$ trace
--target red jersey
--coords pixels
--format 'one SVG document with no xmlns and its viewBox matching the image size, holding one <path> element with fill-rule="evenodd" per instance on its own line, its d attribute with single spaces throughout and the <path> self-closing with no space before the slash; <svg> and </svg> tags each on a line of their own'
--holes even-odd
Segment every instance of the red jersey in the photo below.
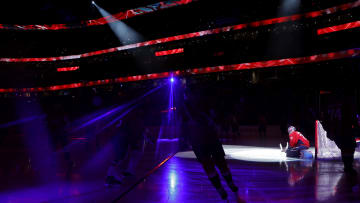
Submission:
<svg viewBox="0 0 360 203">
<path fill-rule="evenodd" d="M 303 146 L 310 147 L 310 143 L 309 142 L 300 132 L 296 131 L 292 132 L 289 136 L 290 140 L 290 147 L 296 147 Z"/>
</svg>

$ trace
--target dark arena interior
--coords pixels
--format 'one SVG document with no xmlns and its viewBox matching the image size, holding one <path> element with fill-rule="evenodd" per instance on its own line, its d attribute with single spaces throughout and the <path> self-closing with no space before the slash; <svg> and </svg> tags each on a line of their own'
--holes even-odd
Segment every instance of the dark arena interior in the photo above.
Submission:
<svg viewBox="0 0 360 203">
<path fill-rule="evenodd" d="M 360 50 L 360 0 L 254 0 L 250 1 L 214 0 L 39 0 L 35 1 L 3 1 L 0 15 L 0 202 L 9 203 L 36 202 L 182 202 L 360 202 Z"/>
</svg>

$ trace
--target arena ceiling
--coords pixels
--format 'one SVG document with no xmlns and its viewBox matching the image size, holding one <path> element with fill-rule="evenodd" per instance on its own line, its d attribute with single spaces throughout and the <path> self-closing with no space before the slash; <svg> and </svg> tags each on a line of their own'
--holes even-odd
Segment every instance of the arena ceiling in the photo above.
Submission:
<svg viewBox="0 0 360 203">
<path fill-rule="evenodd" d="M 92 5 L 90 0 L 37 0 L 35 1 L 5 1 L 1 3 L 2 12 L 0 14 L 1 23 L 6 24 L 43 24 L 66 23 L 77 23 L 83 20 L 87 20 L 99 17 L 101 17 L 97 10 Z M 130 0 L 126 1 L 122 0 L 118 1 L 112 0 L 97 0 L 96 2 L 111 13 L 121 12 L 120 11 L 139 7 L 158 2 L 160 0 Z"/>
<path fill-rule="evenodd" d="M 27 87 L 57 84 L 117 77 L 125 75 L 155 73 L 185 68 L 213 66 L 303 56 L 308 56 L 360 47 L 360 41 L 355 36 L 358 32 L 338 34 L 322 37 L 315 43 L 312 39 L 317 38 L 315 32 L 318 26 L 311 27 L 314 22 L 310 20 L 305 21 L 301 20 L 304 25 L 297 23 L 288 23 L 267 27 L 252 28 L 237 32 L 224 33 L 217 35 L 173 42 L 131 50 L 130 53 L 123 52 L 103 55 L 96 57 L 83 58 L 69 63 L 65 61 L 58 63 L 53 62 L 45 63 L 0 63 L 1 69 L 1 77 L 0 87 Z M 123 21 L 142 34 L 146 40 L 155 40 L 161 38 L 235 25 L 239 23 L 249 23 L 259 20 L 319 10 L 353 1 L 334 0 L 312 1 L 304 1 L 298 11 L 293 11 L 287 14 L 279 13 L 279 6 L 286 0 L 266 1 L 262 0 L 246 1 L 239 5 L 237 1 L 229 0 L 216 1 L 198 0 L 189 4 L 127 19 Z M 78 54 L 105 49 L 122 46 L 108 25 L 76 29 L 69 29 L 57 31 L 37 30 L 0 30 L 0 58 L 7 57 L 11 58 L 48 57 Z M 2 7 L 6 12 L 0 13 L 0 24 L 50 24 L 59 23 L 72 24 L 85 20 L 94 19 L 102 17 L 97 9 L 92 6 L 90 1 L 81 0 L 73 1 L 68 0 L 58 1 L 43 0 L 18 4 L 14 1 Z M 144 6 L 159 2 L 159 0 L 135 0 L 123 1 L 97 0 L 97 4 L 112 14 L 126 10 Z M 291 37 L 298 35 L 304 36 L 308 40 L 303 49 L 295 50 L 293 45 L 288 46 L 284 42 L 280 47 L 284 47 L 280 53 L 269 54 L 266 48 L 274 38 L 270 33 L 274 27 L 281 31 L 276 37 L 278 42 L 291 41 Z M 154 52 L 185 47 L 185 53 L 168 57 L 156 57 Z M 59 74 L 55 70 L 60 67 L 70 67 L 80 66 L 80 72 Z M 318 22 L 326 22 L 322 27 L 330 26 L 334 23 L 320 18 Z M 342 24 L 341 19 L 334 24 Z M 253 40 L 253 35 L 259 37 Z M 334 44 L 329 42 L 340 41 Z"/>
</svg>

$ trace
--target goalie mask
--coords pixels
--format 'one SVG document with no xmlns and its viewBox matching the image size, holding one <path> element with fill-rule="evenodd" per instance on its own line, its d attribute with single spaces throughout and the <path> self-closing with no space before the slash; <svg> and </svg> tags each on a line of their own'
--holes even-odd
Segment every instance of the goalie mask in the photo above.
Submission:
<svg viewBox="0 0 360 203">
<path fill-rule="evenodd" d="M 293 126 L 289 126 L 291 127 L 288 127 L 288 133 L 290 134 L 296 130 L 297 129 Z"/>
</svg>

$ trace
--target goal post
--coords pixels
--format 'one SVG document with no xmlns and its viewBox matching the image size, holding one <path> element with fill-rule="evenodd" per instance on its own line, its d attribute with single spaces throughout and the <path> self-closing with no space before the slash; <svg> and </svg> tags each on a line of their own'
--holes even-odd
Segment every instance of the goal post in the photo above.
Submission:
<svg viewBox="0 0 360 203">
<path fill-rule="evenodd" d="M 316 120 L 315 127 L 315 157 L 318 159 L 341 159 L 341 152 L 339 148 L 337 146 L 334 141 L 330 140 L 327 136 L 327 132 L 326 131 L 319 120 Z"/>
<path fill-rule="evenodd" d="M 335 159 L 341 159 L 341 151 L 338 147 L 334 141 L 328 138 L 326 129 L 323 128 L 323 126 L 320 121 L 316 120 L 315 127 L 315 158 L 318 159 L 332 160 Z M 360 158 L 360 138 L 353 138 L 355 139 L 357 143 L 357 147 L 354 156 L 356 159 Z"/>
</svg>

